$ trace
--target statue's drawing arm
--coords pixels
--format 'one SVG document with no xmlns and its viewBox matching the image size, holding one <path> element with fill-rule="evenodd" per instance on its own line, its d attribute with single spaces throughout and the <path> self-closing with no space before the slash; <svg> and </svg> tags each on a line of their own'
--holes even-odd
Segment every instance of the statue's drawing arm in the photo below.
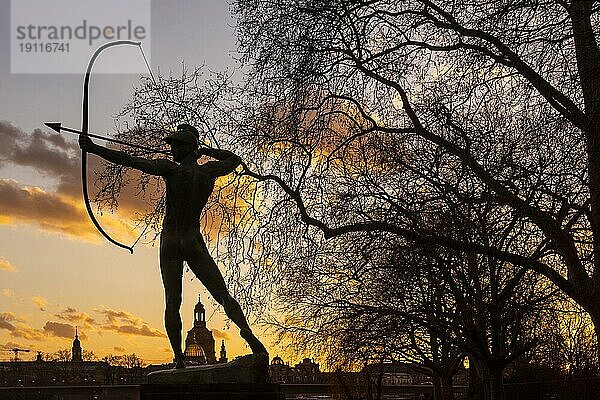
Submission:
<svg viewBox="0 0 600 400">
<path fill-rule="evenodd" d="M 111 149 L 94 143 L 88 136 L 80 135 L 79 138 L 79 144 L 82 149 L 88 152 L 96 155 L 108 161 L 121 165 L 139 170 L 145 173 L 157 176 L 167 176 L 169 173 L 175 165 L 173 162 L 165 159 L 148 159 L 131 155 L 121 151 Z"/>
<path fill-rule="evenodd" d="M 232 152 L 227 150 L 217 149 L 206 147 L 202 147 L 199 151 L 201 155 L 205 155 L 216 159 L 219 161 L 213 161 L 205 163 L 203 166 L 210 175 L 215 176 L 224 176 L 234 171 L 241 163 L 241 158 Z"/>
</svg>

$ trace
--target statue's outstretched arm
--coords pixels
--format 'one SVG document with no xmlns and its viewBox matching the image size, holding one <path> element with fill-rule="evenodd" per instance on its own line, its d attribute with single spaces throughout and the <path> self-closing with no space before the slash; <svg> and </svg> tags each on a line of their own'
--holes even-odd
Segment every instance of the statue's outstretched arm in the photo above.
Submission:
<svg viewBox="0 0 600 400">
<path fill-rule="evenodd" d="M 165 159 L 148 159 L 131 155 L 121 151 L 111 149 L 94 143 L 89 137 L 80 134 L 79 141 L 80 147 L 87 152 L 94 154 L 108 161 L 121 165 L 139 170 L 145 173 L 157 176 L 167 176 L 177 164 Z"/>
</svg>

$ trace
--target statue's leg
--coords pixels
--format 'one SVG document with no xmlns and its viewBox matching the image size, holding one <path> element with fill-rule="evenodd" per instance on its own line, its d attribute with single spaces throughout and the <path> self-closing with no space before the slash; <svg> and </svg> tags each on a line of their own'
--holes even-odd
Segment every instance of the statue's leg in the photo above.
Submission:
<svg viewBox="0 0 600 400">
<path fill-rule="evenodd" d="M 240 328 L 240 336 L 246 340 L 250 347 L 253 353 L 267 353 L 266 348 L 253 333 L 247 321 L 239 304 L 229 293 L 222 275 L 216 264 L 204 246 L 199 243 L 194 246 L 194 250 L 186 260 L 190 268 L 211 294 L 216 301 L 223 306 L 225 312 L 229 319 Z"/>
<path fill-rule="evenodd" d="M 182 350 L 182 323 L 180 315 L 180 308 L 182 300 L 182 286 L 183 260 L 178 260 L 168 259 L 161 254 L 160 266 L 161 270 L 161 274 L 165 291 L 165 326 L 170 343 L 173 350 L 176 363 L 176 368 L 185 368 L 184 357 Z"/>
</svg>

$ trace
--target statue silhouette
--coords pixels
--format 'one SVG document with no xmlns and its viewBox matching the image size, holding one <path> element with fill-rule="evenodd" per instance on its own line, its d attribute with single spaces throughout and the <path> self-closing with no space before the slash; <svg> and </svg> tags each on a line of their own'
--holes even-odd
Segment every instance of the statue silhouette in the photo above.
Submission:
<svg viewBox="0 0 600 400">
<path fill-rule="evenodd" d="M 170 145 L 173 161 L 166 159 L 148 159 L 131 155 L 94 144 L 90 137 L 79 135 L 79 144 L 82 150 L 95 154 L 110 162 L 137 169 L 145 173 L 162 177 L 166 184 L 166 209 L 160 239 L 160 266 L 166 301 L 165 314 L 165 325 L 176 363 L 175 368 L 185 368 L 185 362 L 182 350 L 182 324 L 180 314 L 180 308 L 182 300 L 182 281 L 184 260 L 218 303 L 222 305 L 226 314 L 240 329 L 240 336 L 246 340 L 253 353 L 267 353 L 266 349 L 253 333 L 238 303 L 229 293 L 224 280 L 215 262 L 209 253 L 200 231 L 200 215 L 212 192 L 217 178 L 232 173 L 242 160 L 232 152 L 205 147 L 199 148 L 199 132 L 190 124 L 180 124 L 176 132 L 163 139 Z M 204 154 L 217 160 L 198 165 L 197 159 Z"/>
</svg>

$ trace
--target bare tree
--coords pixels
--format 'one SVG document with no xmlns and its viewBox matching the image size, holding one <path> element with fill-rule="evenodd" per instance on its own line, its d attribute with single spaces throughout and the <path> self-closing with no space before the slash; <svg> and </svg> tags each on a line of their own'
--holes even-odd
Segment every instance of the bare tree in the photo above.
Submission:
<svg viewBox="0 0 600 400">
<path fill-rule="evenodd" d="M 67 362 L 71 361 L 71 350 L 69 349 L 61 349 L 52 354 L 52 358 L 54 361 Z"/>
<path fill-rule="evenodd" d="M 249 162 L 249 175 L 275 185 L 265 185 L 272 205 L 266 216 L 294 213 L 288 220 L 300 219 L 313 239 L 319 230 L 326 240 L 356 232 L 391 234 L 409 240 L 431 241 L 452 250 L 493 257 L 514 266 L 544 275 L 589 314 L 600 336 L 599 232 L 600 216 L 600 162 L 597 139 L 600 115 L 597 67 L 600 63 L 595 26 L 599 14 L 594 1 L 445 2 L 419 1 L 292 1 L 275 2 L 238 0 L 235 4 L 241 51 L 251 70 L 246 90 L 254 110 L 244 122 L 253 121 L 253 128 L 240 138 L 239 148 Z M 495 243 L 458 238 L 450 232 L 426 229 L 418 215 L 447 211 L 447 207 L 486 203 L 496 215 L 496 230 L 511 237 L 510 245 L 499 247 Z M 429 198 L 413 201 L 416 192 L 426 193 Z M 453 201 L 439 204 L 439 195 Z M 301 230 L 288 230 L 291 234 L 305 233 Z M 275 186 L 283 192 L 277 197 Z"/>
<path fill-rule="evenodd" d="M 97 361 L 98 359 L 98 358 L 94 352 L 90 350 L 83 350 L 82 355 L 83 362 L 84 361 Z"/>
<path fill-rule="evenodd" d="M 590 318 L 586 313 L 567 299 L 558 297 L 541 316 L 542 323 L 532 329 L 539 340 L 539 346 L 529 355 L 528 360 L 536 365 L 546 366 L 561 372 L 564 377 L 590 377 L 598 374 L 598 365 L 596 357 L 597 352 L 594 331 Z"/>
<path fill-rule="evenodd" d="M 451 251 L 434 243 L 417 241 L 407 242 L 392 235 L 350 233 L 313 246 L 305 253 L 296 252 L 296 257 L 278 267 L 276 315 L 281 317 L 275 322 L 280 333 L 301 350 L 324 355 L 332 368 L 352 362 L 392 360 L 414 363 L 414 367 L 432 377 L 437 399 L 452 399 L 453 378 L 466 355 L 470 356 L 472 368 L 479 373 L 489 399 L 503 399 L 503 373 L 507 366 L 532 349 L 536 342 L 532 327 L 541 321 L 540 313 L 556 291 L 544 277 L 495 257 Z M 510 245 L 513 236 L 494 235 L 496 214 L 473 208 L 470 213 L 480 216 L 467 218 L 457 211 L 451 218 L 442 218 L 436 214 L 429 217 L 430 229 L 454 233 L 459 238 L 486 241 L 502 248 Z M 274 232 L 287 231 L 283 225 Z"/>
<path fill-rule="evenodd" d="M 123 356 L 112 355 L 114 354 L 109 354 L 102 358 L 102 360 L 112 366 L 116 366 L 121 364 L 121 357 Z"/>
<path fill-rule="evenodd" d="M 122 356 L 122 365 L 126 367 L 127 368 L 138 368 L 142 367 L 144 363 L 143 360 L 134 353 Z"/>
</svg>

